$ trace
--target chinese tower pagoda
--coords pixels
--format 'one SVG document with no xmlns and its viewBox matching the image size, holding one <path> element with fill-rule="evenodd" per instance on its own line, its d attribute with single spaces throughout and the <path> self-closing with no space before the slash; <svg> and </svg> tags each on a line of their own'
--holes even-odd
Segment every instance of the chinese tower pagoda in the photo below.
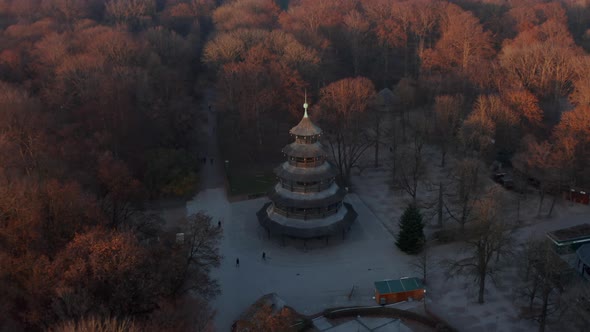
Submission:
<svg viewBox="0 0 590 332">
<path fill-rule="evenodd" d="M 304 115 L 299 124 L 290 130 L 290 134 L 294 137 L 295 141 L 282 149 L 288 160 L 274 169 L 279 181 L 269 193 L 270 202 L 265 204 L 257 213 L 260 224 L 271 234 L 301 238 L 305 239 L 323 237 L 342 233 L 343 236 L 357 217 L 357 213 L 351 205 L 343 201 L 347 191 L 339 187 L 335 180 L 338 171 L 326 160 L 327 155 L 319 140 L 322 134 L 322 130 L 312 122 L 307 113 L 308 103 L 304 102 Z"/>
</svg>

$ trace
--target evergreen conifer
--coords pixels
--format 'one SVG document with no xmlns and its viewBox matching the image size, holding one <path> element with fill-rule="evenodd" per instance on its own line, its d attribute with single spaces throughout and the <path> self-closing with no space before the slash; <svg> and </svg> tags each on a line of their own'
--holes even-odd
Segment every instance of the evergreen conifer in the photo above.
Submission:
<svg viewBox="0 0 590 332">
<path fill-rule="evenodd" d="M 410 204 L 406 209 L 401 217 L 399 222 L 400 230 L 397 239 L 396 244 L 399 249 L 409 254 L 415 254 L 421 251 L 425 242 L 425 236 L 423 230 L 424 227 L 420 210 L 414 205 Z"/>
</svg>

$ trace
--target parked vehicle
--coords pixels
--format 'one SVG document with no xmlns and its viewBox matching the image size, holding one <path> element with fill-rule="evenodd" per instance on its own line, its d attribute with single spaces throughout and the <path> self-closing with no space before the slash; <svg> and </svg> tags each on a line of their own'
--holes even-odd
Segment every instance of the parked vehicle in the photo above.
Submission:
<svg viewBox="0 0 590 332">
<path fill-rule="evenodd" d="M 497 172 L 499 173 L 494 173 L 493 177 L 492 177 L 494 181 L 498 183 L 507 189 L 513 189 L 514 187 L 514 181 L 513 176 L 504 172 Z"/>
</svg>

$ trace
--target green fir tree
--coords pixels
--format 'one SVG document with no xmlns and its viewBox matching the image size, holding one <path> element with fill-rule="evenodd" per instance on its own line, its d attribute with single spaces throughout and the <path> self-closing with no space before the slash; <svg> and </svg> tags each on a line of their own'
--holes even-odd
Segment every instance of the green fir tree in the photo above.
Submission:
<svg viewBox="0 0 590 332">
<path fill-rule="evenodd" d="M 411 203 L 406 209 L 401 217 L 399 222 L 400 230 L 397 239 L 396 244 L 399 249 L 409 254 L 415 254 L 421 251 L 425 242 L 425 236 L 423 230 L 424 227 L 423 222 L 423 218 L 419 209 Z"/>
</svg>

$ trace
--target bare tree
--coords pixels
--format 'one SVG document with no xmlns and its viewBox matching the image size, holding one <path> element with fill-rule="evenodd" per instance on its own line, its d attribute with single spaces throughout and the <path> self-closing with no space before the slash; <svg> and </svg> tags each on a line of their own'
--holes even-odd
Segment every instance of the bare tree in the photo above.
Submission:
<svg viewBox="0 0 590 332">
<path fill-rule="evenodd" d="M 408 111 L 413 108 L 415 104 L 416 94 L 416 81 L 410 78 L 403 77 L 399 82 L 394 88 L 393 92 L 397 97 L 399 101 L 399 107 L 395 108 L 398 110 L 402 132 L 402 138 L 404 142 L 406 139 L 406 130 L 408 126 L 409 119 L 408 118 Z"/>
<path fill-rule="evenodd" d="M 448 151 L 455 140 L 456 140 L 462 116 L 463 95 L 440 95 L 435 98 L 434 112 L 435 118 L 433 131 L 435 143 L 439 148 L 441 152 L 441 167 L 445 167 L 446 157 Z"/>
<path fill-rule="evenodd" d="M 207 215 L 202 211 L 190 217 L 189 217 L 183 245 L 179 249 L 176 262 L 178 270 L 181 272 L 176 280 L 175 294 L 183 294 L 191 290 L 195 290 L 204 298 L 209 299 L 219 292 L 219 287 L 216 281 L 212 279 L 209 274 L 212 268 L 219 266 L 222 257 L 219 253 L 219 249 L 218 245 L 222 235 L 222 231 L 217 225 L 213 225 L 211 216 Z"/>
<path fill-rule="evenodd" d="M 488 100 L 498 100 L 495 98 L 491 99 L 486 96 L 480 96 L 475 102 L 473 111 L 462 124 L 460 132 L 460 136 L 463 146 L 465 154 L 471 154 L 475 152 L 479 155 L 481 155 L 488 151 L 494 142 L 494 138 L 496 134 L 496 125 L 490 113 L 486 110 L 490 108 L 488 104 Z"/>
<path fill-rule="evenodd" d="M 466 258 L 450 262 L 447 272 L 449 276 L 466 275 L 473 277 L 478 286 L 478 303 L 484 303 L 484 298 L 486 281 L 489 276 L 495 282 L 494 278 L 501 268 L 499 261 L 499 257 L 505 257 L 511 254 L 510 248 L 511 238 L 510 232 L 511 228 L 510 225 L 503 221 L 503 217 L 501 211 L 501 206 L 496 191 L 492 190 L 484 197 L 477 202 L 474 213 L 474 227 L 470 230 L 469 238 L 466 242 L 466 249 L 470 256 Z"/>
<path fill-rule="evenodd" d="M 438 186 L 438 190 L 437 211 L 437 222 L 438 226 L 442 228 L 443 226 L 444 213 L 443 212 L 444 206 L 444 202 L 443 198 L 444 194 L 443 185 L 442 181 L 440 181 Z"/>
<path fill-rule="evenodd" d="M 428 245 L 425 245 L 421 253 L 416 257 L 418 259 L 413 260 L 411 264 L 415 272 L 419 274 L 422 278 L 422 282 L 425 284 L 427 283 L 427 279 L 430 274 L 430 271 L 432 263 L 432 257 L 430 249 Z"/>
<path fill-rule="evenodd" d="M 384 139 L 389 135 L 389 130 L 394 130 L 394 128 L 390 128 L 389 124 L 390 120 L 389 116 L 392 110 L 392 105 L 394 96 L 391 90 L 386 88 L 380 91 L 376 96 L 369 110 L 369 117 L 371 118 L 372 126 L 372 137 L 374 144 L 374 167 L 379 167 L 379 159 L 380 145 L 384 143 Z M 393 138 L 392 144 L 395 145 L 395 137 L 391 137 Z M 391 133 L 395 135 L 395 132 Z"/>
<path fill-rule="evenodd" d="M 568 266 L 557 254 L 548 240 L 542 240 L 530 239 L 526 243 L 522 252 L 523 263 L 521 270 L 522 283 L 518 289 L 518 295 L 528 303 L 524 313 L 524 317 L 537 321 L 539 324 L 539 332 L 544 332 L 548 320 L 551 316 L 559 314 L 562 308 L 560 299 L 564 284 L 564 272 L 570 269 Z"/>
<path fill-rule="evenodd" d="M 375 91 L 373 83 L 369 79 L 362 77 L 346 78 L 332 83 L 321 90 L 322 97 L 319 104 L 325 124 L 325 128 L 327 133 L 326 138 L 333 159 L 340 172 L 340 179 L 346 186 L 350 185 L 350 178 L 352 169 L 372 143 L 368 136 L 365 125 L 367 118 L 367 109 L 375 97 Z"/>
<path fill-rule="evenodd" d="M 563 295 L 563 299 L 561 303 L 565 306 L 564 311 L 564 316 L 562 321 L 567 322 L 569 326 L 573 329 L 581 331 L 590 326 L 590 286 L 586 280 L 578 280 L 568 286 Z"/>
<path fill-rule="evenodd" d="M 443 202 L 444 207 L 451 219 L 456 221 L 461 225 L 461 230 L 465 230 L 465 224 L 470 220 L 475 204 L 480 196 L 481 179 L 480 176 L 480 163 L 477 159 L 467 158 L 458 162 L 450 172 L 448 189 L 444 194 L 445 198 Z"/>
<path fill-rule="evenodd" d="M 423 149 L 425 141 L 424 134 L 416 130 L 413 136 L 413 141 L 403 147 L 397 157 L 398 158 L 396 174 L 394 172 L 394 185 L 398 188 L 404 191 L 412 197 L 412 203 L 416 205 L 418 188 L 420 182 L 424 177 L 426 173 L 423 156 Z"/>
</svg>

